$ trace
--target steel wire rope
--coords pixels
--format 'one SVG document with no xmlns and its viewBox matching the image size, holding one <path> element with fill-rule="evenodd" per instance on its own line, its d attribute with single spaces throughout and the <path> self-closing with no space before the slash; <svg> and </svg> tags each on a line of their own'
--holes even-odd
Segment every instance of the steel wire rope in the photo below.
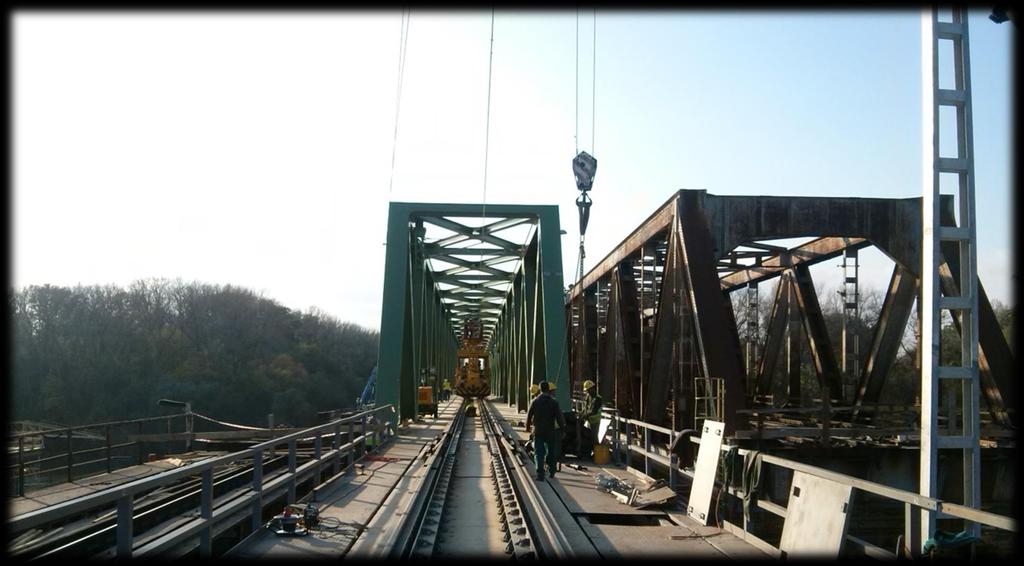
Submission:
<svg viewBox="0 0 1024 566">
<path fill-rule="evenodd" d="M 593 154 L 596 154 L 595 134 L 596 128 L 596 9 L 595 7 L 593 17 L 593 50 L 592 73 L 592 134 L 591 149 Z"/>
<path fill-rule="evenodd" d="M 492 84 L 494 32 L 495 10 L 492 6 L 490 32 L 489 55 L 487 93 L 485 128 L 485 148 L 483 178 L 483 191 L 482 202 L 481 225 L 478 230 L 477 239 L 481 241 L 479 236 L 483 236 L 484 228 L 486 224 L 487 183 L 488 175 L 489 141 L 489 132 Z M 478 324 L 480 333 L 482 340 L 483 334 L 480 306 L 478 302 L 477 307 Z M 483 253 L 481 252 L 478 258 L 478 264 L 483 262 Z"/>
<path fill-rule="evenodd" d="M 403 83 L 407 46 L 408 32 L 411 13 L 411 9 L 403 9 L 401 23 L 399 45 L 398 73 L 396 92 L 396 108 L 395 112 L 393 142 L 391 166 L 389 185 L 389 195 L 391 194 L 393 187 L 397 142 L 401 95 Z"/>
</svg>

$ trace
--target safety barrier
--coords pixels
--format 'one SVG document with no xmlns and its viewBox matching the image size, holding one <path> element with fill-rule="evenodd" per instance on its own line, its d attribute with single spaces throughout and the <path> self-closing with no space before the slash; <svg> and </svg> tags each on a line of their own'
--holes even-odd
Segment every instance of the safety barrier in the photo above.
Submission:
<svg viewBox="0 0 1024 566">
<path fill-rule="evenodd" d="M 1012 518 L 923 496 L 917 493 L 891 487 L 784 458 L 763 453 L 758 456 L 763 465 L 777 466 L 792 471 L 797 471 L 845 485 L 861 491 L 904 504 L 904 547 L 916 555 L 922 547 L 919 522 L 922 509 L 935 512 L 938 519 L 962 519 L 1016 534 L 1016 520 Z M 613 450 L 617 463 L 621 453 L 624 457 L 626 466 L 641 470 L 632 464 L 634 453 L 643 458 L 643 472 L 651 477 L 653 461 L 668 469 L 670 486 L 675 488 L 679 473 L 693 479 L 693 471 L 680 468 L 677 455 L 667 449 L 682 433 L 641 421 L 620 417 L 612 410 L 604 410 L 601 415 L 612 420 L 613 426 L 611 431 Z M 753 534 L 746 518 L 739 526 L 727 520 L 722 521 L 723 528 L 770 554 L 780 556 L 780 550 Z M 894 559 L 898 554 L 848 534 L 845 540 L 864 554 L 875 558 Z M 757 497 L 757 507 L 783 519 L 786 517 L 786 507 L 773 502 L 766 497 Z M 659 446 L 651 442 L 651 432 L 665 435 L 668 440 L 665 445 Z M 745 494 L 741 488 L 728 485 L 725 492 L 741 500 Z M 722 452 L 735 448 L 738 455 L 746 457 L 752 450 L 723 445 Z M 689 441 L 699 445 L 699 435 L 691 435 Z M 624 433 L 618 424 L 626 425 Z M 768 468 L 763 466 L 762 473 Z M 643 431 L 638 434 L 635 429 Z"/>
<path fill-rule="evenodd" d="M 173 415 L 127 420 L 79 426 L 52 428 L 8 435 L 9 448 L 16 442 L 18 450 L 12 455 L 15 463 L 7 465 L 12 477 L 17 477 L 16 495 L 24 496 L 26 479 L 31 477 L 42 476 L 66 469 L 66 481 L 70 483 L 75 479 L 74 469 L 105 462 L 107 473 L 124 466 L 114 466 L 113 451 L 133 446 L 142 446 L 139 440 L 116 443 L 112 441 L 112 431 L 117 427 L 137 425 L 140 436 L 144 424 L 153 422 L 166 421 L 169 430 L 174 419 L 184 419 L 187 427 L 189 422 L 189 416 L 183 413 Z M 42 437 L 52 437 L 62 434 L 66 439 L 67 450 L 62 454 L 26 461 L 25 455 L 30 447 L 42 447 Z M 84 435 L 91 439 L 104 441 L 103 446 L 79 450 L 73 450 L 73 439 Z M 77 456 L 102 452 L 104 457 L 86 461 L 75 461 Z M 64 464 L 45 469 L 40 469 L 45 464 L 62 460 Z M 85 431 L 96 431 L 103 430 L 103 435 L 88 435 Z M 144 456 L 140 453 L 136 456 L 137 463 L 142 463 Z M 36 467 L 33 471 L 28 471 L 28 467 Z"/>
<path fill-rule="evenodd" d="M 314 475 L 319 479 L 324 461 L 332 461 L 335 475 L 340 471 L 342 455 L 347 456 L 346 466 L 352 466 L 358 447 L 360 456 L 366 452 L 366 438 L 371 435 L 378 446 L 395 433 L 386 424 L 381 431 L 367 429 L 367 420 L 378 413 L 395 410 L 390 404 L 264 442 L 240 451 L 188 465 L 14 517 L 7 521 L 8 532 L 16 533 L 115 503 L 117 520 L 116 537 L 116 551 L 119 558 L 158 554 L 189 538 L 199 536 L 200 557 L 210 557 L 212 552 L 212 532 L 215 525 L 249 508 L 253 531 L 262 525 L 262 513 L 265 498 L 268 503 L 286 491 L 289 504 L 296 500 L 295 485 Z M 194 475 L 202 475 L 199 516 L 146 543 L 140 549 L 134 549 L 133 506 L 135 496 Z M 242 496 L 213 509 L 213 472 L 215 467 L 251 459 L 253 468 L 251 489 Z M 288 445 L 288 471 L 264 484 L 263 477 L 263 454 L 282 444 Z M 301 466 L 296 465 L 297 441 L 311 439 L 314 443 L 314 458 Z M 324 435 L 333 435 L 331 449 L 325 452 L 321 446 Z M 343 424 L 347 426 L 347 444 L 340 445 Z M 354 436 L 355 423 L 361 423 L 360 436 Z"/>
</svg>

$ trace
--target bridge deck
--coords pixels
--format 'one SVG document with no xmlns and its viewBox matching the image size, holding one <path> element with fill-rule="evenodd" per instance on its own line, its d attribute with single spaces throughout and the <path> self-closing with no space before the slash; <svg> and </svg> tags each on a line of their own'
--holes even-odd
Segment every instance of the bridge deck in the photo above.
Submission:
<svg viewBox="0 0 1024 566">
<path fill-rule="evenodd" d="M 72 482 L 53 485 L 27 492 L 24 496 L 13 497 L 8 500 L 8 517 L 16 517 L 25 513 L 81 497 L 116 486 L 206 459 L 225 454 L 227 452 L 217 452 L 195 451 L 138 465 L 131 466 L 92 476 L 77 479 Z"/>
<path fill-rule="evenodd" d="M 740 559 L 761 559 L 769 557 L 753 546 L 732 534 L 712 526 L 704 526 L 686 516 L 684 507 L 679 502 L 643 509 L 639 509 L 620 503 L 610 494 L 596 490 L 596 475 L 601 472 L 629 481 L 635 479 L 622 465 L 596 465 L 589 461 L 566 457 L 562 463 L 578 463 L 585 467 L 587 471 L 579 471 L 564 465 L 554 480 L 543 480 L 551 485 L 561 504 L 581 526 L 603 558 L 685 556 Z M 520 441 L 525 442 L 530 436 L 517 424 L 527 416 L 502 402 L 496 402 L 496 406 L 506 421 L 511 423 Z"/>
<path fill-rule="evenodd" d="M 766 554 L 735 536 L 712 526 L 703 526 L 689 518 L 680 503 L 640 509 L 621 504 L 612 495 L 596 491 L 595 474 L 602 472 L 628 480 L 636 480 L 621 465 L 595 465 L 588 461 L 580 461 L 588 469 L 582 472 L 564 465 L 555 480 L 545 480 L 551 490 L 543 490 L 557 499 L 552 502 L 560 520 L 577 521 L 603 558 L 689 556 L 713 558 L 749 559 L 766 558 Z M 457 398 L 442 407 L 438 419 L 429 418 L 401 429 L 393 442 L 376 455 L 377 459 L 364 461 L 362 471 L 351 471 L 317 496 L 321 518 L 335 518 L 341 523 L 337 529 L 306 537 L 281 537 L 264 528 L 256 532 L 232 550 L 226 557 L 239 558 L 312 558 L 341 557 L 350 551 L 357 537 L 362 538 L 358 548 L 370 548 L 377 539 L 387 539 L 387 533 L 363 531 L 376 513 L 395 514 L 415 492 L 402 486 L 415 484 L 420 470 L 409 466 L 423 447 L 449 424 L 458 407 Z M 519 440 L 526 442 L 528 436 L 518 424 L 526 416 L 501 402 L 496 402 L 501 418 L 512 425 Z M 398 497 L 387 498 L 394 490 Z M 577 462 L 572 457 L 566 463 Z"/>
<path fill-rule="evenodd" d="M 394 440 L 374 455 L 377 459 L 363 460 L 361 471 L 350 471 L 317 496 L 320 518 L 336 518 L 341 524 L 339 528 L 315 536 L 293 537 L 279 537 L 266 528 L 257 531 L 229 552 L 225 557 L 238 558 L 279 558 L 288 559 L 340 557 L 346 553 L 393 489 L 398 489 L 411 478 L 410 465 L 424 445 L 440 433 L 451 423 L 461 402 L 460 398 L 453 396 L 451 401 L 440 405 L 438 419 L 427 417 L 423 422 L 415 423 L 398 430 Z M 393 512 L 397 497 L 390 502 L 387 508 L 381 508 L 380 513 Z"/>
</svg>

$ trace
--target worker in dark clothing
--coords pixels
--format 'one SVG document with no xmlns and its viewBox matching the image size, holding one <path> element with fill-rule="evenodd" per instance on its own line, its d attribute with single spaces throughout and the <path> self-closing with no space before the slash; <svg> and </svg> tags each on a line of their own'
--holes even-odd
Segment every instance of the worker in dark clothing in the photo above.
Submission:
<svg viewBox="0 0 1024 566">
<path fill-rule="evenodd" d="M 534 399 L 529 408 L 526 423 L 526 431 L 530 433 L 532 426 L 537 425 L 534 434 L 534 450 L 537 473 L 536 480 L 544 480 L 544 465 L 546 461 L 550 477 L 554 478 L 557 469 L 558 449 L 558 439 L 565 427 L 564 417 L 557 401 L 550 393 L 550 384 L 543 380 L 540 384 L 540 394 Z"/>
<path fill-rule="evenodd" d="M 598 430 L 601 418 L 601 412 L 603 405 L 603 400 L 597 392 L 597 386 L 592 380 L 586 380 L 583 384 L 583 388 L 585 392 L 584 419 L 589 432 L 589 436 L 592 455 L 592 447 L 598 443 Z"/>
</svg>

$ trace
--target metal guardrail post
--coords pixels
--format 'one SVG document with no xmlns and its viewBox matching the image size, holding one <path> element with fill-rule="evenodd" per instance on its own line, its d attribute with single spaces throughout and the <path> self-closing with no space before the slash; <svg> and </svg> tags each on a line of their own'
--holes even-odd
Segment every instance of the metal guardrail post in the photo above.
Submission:
<svg viewBox="0 0 1024 566">
<path fill-rule="evenodd" d="M 319 485 L 321 477 L 322 467 L 321 457 L 322 451 L 322 435 L 320 431 L 318 431 L 315 436 L 314 447 L 314 458 L 317 460 L 315 481 L 314 485 Z"/>
<path fill-rule="evenodd" d="M 273 412 L 268 415 L 268 427 L 270 436 L 270 440 L 271 439 L 275 438 L 274 429 L 275 425 Z M 275 450 L 275 446 L 271 445 L 269 448 L 269 457 L 273 459 L 276 455 Z"/>
<path fill-rule="evenodd" d="M 351 466 L 354 462 L 355 455 L 354 434 L 354 421 L 348 421 L 347 443 L 349 444 L 349 448 L 346 454 L 346 466 Z"/>
<path fill-rule="evenodd" d="M 200 510 L 200 517 L 207 521 L 200 534 L 200 544 L 199 546 L 200 558 L 205 559 L 209 559 L 212 555 L 212 523 L 213 481 L 213 468 L 209 467 L 202 471 L 201 505 Z"/>
<path fill-rule="evenodd" d="M 105 428 L 105 438 L 106 448 L 105 452 L 106 458 L 106 472 L 109 473 L 112 471 L 111 456 L 111 428 L 109 424 Z"/>
<path fill-rule="evenodd" d="M 144 453 L 142 440 L 139 437 L 136 441 L 138 464 L 140 465 L 144 463 L 143 453 Z M 143 430 L 143 422 L 139 421 L 137 429 L 138 427 L 137 436 L 141 437 Z"/>
<path fill-rule="evenodd" d="M 186 439 L 186 446 L 185 448 L 186 452 L 191 452 L 194 433 L 194 422 L 191 407 L 191 403 L 185 403 L 185 424 L 186 432 L 188 435 Z"/>
<path fill-rule="evenodd" d="M 67 457 L 66 455 L 67 463 L 67 482 L 70 483 L 73 481 L 73 471 L 72 467 L 73 461 L 72 438 L 73 430 L 68 430 L 66 434 L 67 442 Z"/>
<path fill-rule="evenodd" d="M 332 450 L 334 451 L 332 475 L 336 475 L 340 470 L 340 464 L 341 456 L 339 448 L 340 446 L 340 433 L 341 427 L 340 423 L 335 423 L 334 432 L 332 442 Z"/>
<path fill-rule="evenodd" d="M 18 437 L 18 466 L 19 470 L 18 485 L 18 494 L 23 497 L 25 493 L 24 489 L 25 469 L 23 458 L 24 442 L 24 437 Z"/>
<path fill-rule="evenodd" d="M 261 447 L 254 450 L 253 459 L 253 471 L 252 488 L 253 492 L 252 509 L 252 518 L 251 523 L 253 532 L 257 530 L 262 526 L 262 480 L 263 472 L 262 459 L 263 451 Z"/>
<path fill-rule="evenodd" d="M 296 479 L 295 475 L 296 467 L 296 452 L 297 444 L 295 439 L 293 439 L 288 442 L 288 470 L 289 474 L 288 485 L 288 497 L 287 502 L 290 504 L 295 502 L 296 498 Z"/>
<path fill-rule="evenodd" d="M 645 449 L 644 460 L 645 474 L 650 477 L 650 467 L 649 460 L 650 442 L 649 435 L 650 429 L 644 426 L 644 451 Z"/>
<path fill-rule="evenodd" d="M 626 422 L 626 441 L 625 460 L 626 466 L 628 469 L 631 465 L 632 441 L 632 428 L 630 424 Z"/>
<path fill-rule="evenodd" d="M 616 451 L 615 458 L 615 464 L 621 463 L 623 459 L 622 448 L 622 439 L 621 434 L 622 434 L 620 417 L 616 414 L 615 420 L 613 421 L 614 427 Z"/>
<path fill-rule="evenodd" d="M 367 421 L 367 417 L 364 415 L 361 420 L 361 431 L 360 435 L 362 439 L 361 442 L 361 449 L 359 454 L 361 455 L 366 452 L 366 441 Z"/>
<path fill-rule="evenodd" d="M 911 503 L 904 503 L 905 511 L 905 517 L 904 544 L 913 558 L 918 558 L 922 549 L 922 543 L 920 539 L 921 530 L 920 526 L 921 518 L 921 514 Z M 898 553 L 903 549 L 898 549 Z"/>
<path fill-rule="evenodd" d="M 678 461 L 678 457 L 674 450 L 670 455 L 669 476 L 669 487 L 674 490 L 676 486 L 677 471 Z"/>
<path fill-rule="evenodd" d="M 118 500 L 117 507 L 117 521 L 116 534 L 117 558 L 122 559 L 131 558 L 133 543 L 133 495 L 129 494 L 123 496 Z"/>
</svg>

